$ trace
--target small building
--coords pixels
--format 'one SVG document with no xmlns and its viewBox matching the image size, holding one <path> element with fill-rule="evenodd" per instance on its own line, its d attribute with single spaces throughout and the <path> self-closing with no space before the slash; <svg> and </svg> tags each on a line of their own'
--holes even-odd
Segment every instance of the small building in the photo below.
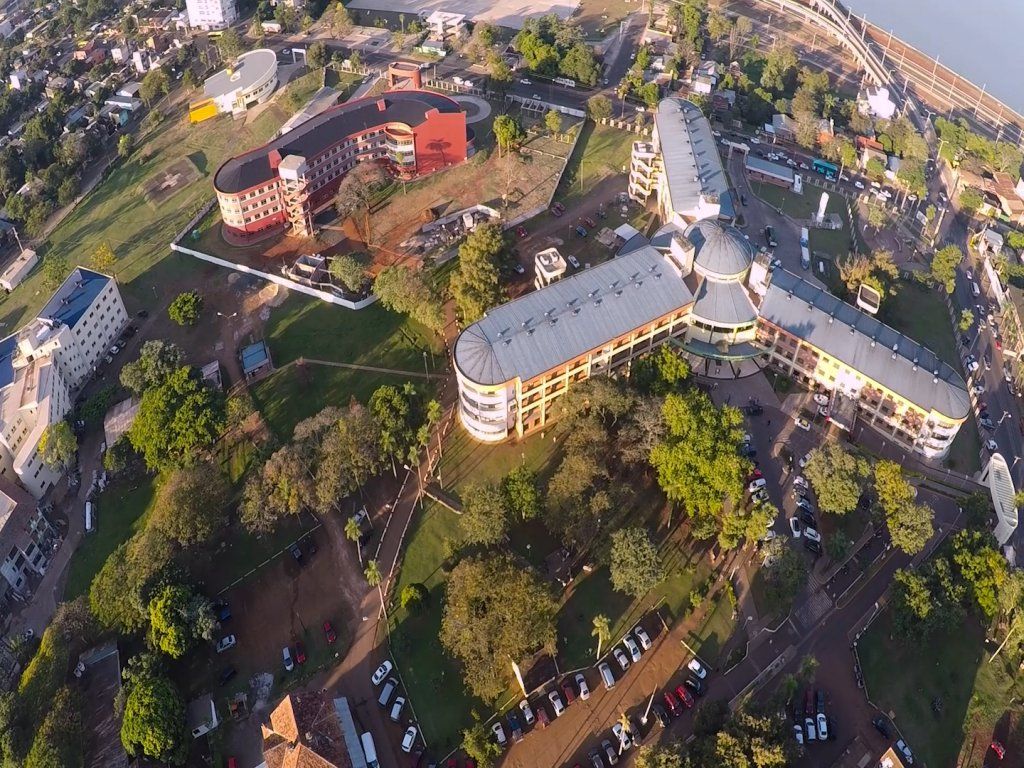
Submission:
<svg viewBox="0 0 1024 768">
<path fill-rule="evenodd" d="M 430 39 L 426 39 L 420 43 L 415 50 L 420 53 L 440 58 L 444 58 L 447 54 L 447 48 L 444 42 L 440 40 Z"/>
<path fill-rule="evenodd" d="M 140 99 L 114 95 L 105 100 L 104 105 L 129 112 L 133 112 L 137 111 L 143 107 L 143 103 Z"/>
<path fill-rule="evenodd" d="M 538 290 L 562 278 L 567 268 L 566 262 L 556 247 L 552 247 L 541 251 L 535 254 L 535 286 Z"/>
<path fill-rule="evenodd" d="M 10 87 L 15 90 L 24 90 L 28 87 L 30 80 L 28 73 L 23 68 L 12 72 L 9 77 Z"/>
<path fill-rule="evenodd" d="M 771 184 L 792 190 L 795 180 L 795 174 L 792 168 L 786 165 L 773 162 L 750 153 L 746 153 L 744 160 L 745 171 L 750 179 Z"/>
<path fill-rule="evenodd" d="M 240 115 L 253 106 L 268 100 L 278 83 L 278 63 L 276 54 L 270 49 L 263 48 L 244 53 L 229 66 L 207 79 L 204 84 L 204 106 L 207 100 L 211 100 L 220 114 Z"/>
<path fill-rule="evenodd" d="M 889 89 L 882 87 L 878 88 L 868 88 L 861 92 L 857 100 L 857 107 L 860 114 L 887 120 L 893 119 L 897 106 L 890 96 Z"/>
<path fill-rule="evenodd" d="M 356 726 L 347 697 L 331 699 L 321 693 L 304 692 L 287 695 L 272 711 L 261 729 L 264 766 L 306 766 L 313 768 L 367 768 L 368 764 L 360 739 L 360 729 Z"/>
<path fill-rule="evenodd" d="M 107 447 L 113 446 L 128 431 L 138 412 L 140 401 L 133 398 L 128 398 L 111 407 L 104 416 L 104 437 Z"/>
<path fill-rule="evenodd" d="M 217 390 L 223 390 L 223 383 L 220 364 L 218 360 L 214 360 L 202 367 L 200 372 L 202 380 L 208 383 Z"/>
<path fill-rule="evenodd" d="M 734 108 L 736 100 L 736 92 L 731 89 L 719 89 L 712 94 L 711 99 L 711 109 L 715 112 L 721 112 L 728 111 Z"/>
<path fill-rule="evenodd" d="M 389 90 L 408 88 L 417 90 L 422 88 L 422 74 L 418 65 L 414 63 L 398 61 L 398 62 L 389 63 L 387 71 L 387 85 Z"/>
<path fill-rule="evenodd" d="M 980 234 L 977 240 L 977 247 L 979 254 L 984 255 L 990 253 L 994 255 L 999 255 L 1004 245 L 1004 239 L 1002 235 L 993 229 L 985 228 Z M 0 278 L 0 284 L 2 284 L 2 278 Z"/>
<path fill-rule="evenodd" d="M 872 159 L 878 160 L 881 164 L 883 169 L 887 166 L 888 158 L 885 152 L 878 150 L 868 146 L 864 146 L 860 151 L 858 164 L 861 169 L 867 169 L 868 165 Z"/>
<path fill-rule="evenodd" d="M 190 702 L 187 707 L 187 722 L 188 728 L 193 738 L 198 738 L 217 728 L 219 724 L 216 708 L 213 698 L 209 693 Z"/>
<path fill-rule="evenodd" d="M 39 260 L 37 253 L 31 249 L 23 249 L 19 255 L 0 275 L 0 285 L 5 291 L 9 292 L 22 282 Z"/>
<path fill-rule="evenodd" d="M 141 83 L 137 81 L 130 81 L 123 84 L 115 91 L 115 95 L 131 99 L 140 99 Z"/>
<path fill-rule="evenodd" d="M 6 606 L 10 590 L 19 598 L 28 597 L 38 581 L 45 574 L 52 555 L 56 532 L 33 497 L 18 484 L 4 476 L 0 478 L 0 552 L 4 553 L 0 568 L 0 576 L 4 577 L 0 590 L 2 602 Z"/>
<path fill-rule="evenodd" d="M 70 88 L 70 81 L 66 78 L 62 76 L 58 76 L 49 80 L 44 90 L 47 97 L 53 99 L 58 93 L 67 92 Z"/>
<path fill-rule="evenodd" d="M 263 377 L 273 370 L 273 365 L 268 346 L 262 340 L 243 347 L 239 354 L 243 373 L 246 379 L 252 381 Z"/>
<path fill-rule="evenodd" d="M 777 138 L 788 141 L 794 141 L 796 138 L 796 121 L 788 115 L 782 114 L 774 114 L 772 118 L 771 128 Z"/>
<path fill-rule="evenodd" d="M 459 36 L 466 30 L 466 15 L 441 11 L 434 11 L 424 20 L 430 32 L 430 37 L 442 41 Z"/>
</svg>

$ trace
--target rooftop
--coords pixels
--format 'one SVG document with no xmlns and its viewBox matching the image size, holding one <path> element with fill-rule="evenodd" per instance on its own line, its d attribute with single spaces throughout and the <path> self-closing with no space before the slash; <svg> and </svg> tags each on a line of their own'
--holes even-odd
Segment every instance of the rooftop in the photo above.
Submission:
<svg viewBox="0 0 1024 768">
<path fill-rule="evenodd" d="M 388 92 L 378 97 L 353 100 L 326 110 L 263 146 L 227 160 L 216 172 L 214 183 L 216 189 L 221 192 L 236 193 L 258 185 L 273 178 L 274 174 L 270 161 L 271 152 L 276 152 L 282 157 L 292 154 L 311 159 L 348 136 L 359 134 L 386 123 L 396 122 L 415 127 L 423 123 L 434 109 L 442 113 L 456 113 L 462 111 L 459 103 L 445 96 L 427 91 L 404 90 Z"/>
<path fill-rule="evenodd" d="M 518 377 L 524 381 L 606 344 L 614 339 L 691 303 L 694 297 L 691 291 L 654 247 L 645 246 L 637 250 L 576 274 L 493 309 L 482 319 L 463 330 L 455 343 L 454 358 L 459 371 L 473 382 L 484 385 L 500 384 Z"/>
<path fill-rule="evenodd" d="M 204 93 L 206 97 L 213 98 L 224 96 L 238 90 L 247 90 L 259 83 L 272 71 L 276 71 L 278 64 L 276 54 L 270 49 L 263 48 L 247 52 L 238 57 L 234 64 L 216 73 L 204 82 Z"/>
<path fill-rule="evenodd" d="M 696 252 L 694 262 L 699 274 L 726 278 L 741 279 L 753 260 L 756 251 L 748 240 L 734 227 L 721 225 L 717 221 L 706 219 L 691 224 L 684 232 L 685 237 L 693 243 Z"/>
<path fill-rule="evenodd" d="M 709 122 L 698 107 L 691 102 L 678 97 L 669 97 L 659 103 L 655 119 L 664 166 L 664 170 L 673 205 L 678 211 L 695 207 L 700 196 L 723 198 L 728 197 L 729 181 L 723 169 Z"/>
<path fill-rule="evenodd" d="M 752 153 L 747 153 L 744 161 L 746 169 L 778 178 L 792 184 L 794 179 L 794 173 L 793 169 L 786 165 L 773 162 L 757 156 Z"/>
<path fill-rule="evenodd" d="M 960 420 L 970 413 L 970 402 L 965 382 L 951 366 L 941 360 L 930 350 L 892 328 L 788 271 L 778 269 L 773 273 L 769 289 L 758 311 L 762 319 L 797 336 L 858 371 L 881 386 L 899 395 L 927 411 L 933 410 L 950 419 Z"/>
<path fill-rule="evenodd" d="M 63 323 L 73 328 L 113 278 L 78 266 L 68 277 L 43 308 L 38 317 Z"/>
</svg>

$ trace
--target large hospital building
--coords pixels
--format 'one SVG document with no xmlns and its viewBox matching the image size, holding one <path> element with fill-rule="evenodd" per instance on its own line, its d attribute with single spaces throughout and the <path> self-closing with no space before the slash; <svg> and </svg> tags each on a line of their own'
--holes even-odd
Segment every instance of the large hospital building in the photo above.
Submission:
<svg viewBox="0 0 1024 768">
<path fill-rule="evenodd" d="M 496 442 L 540 430 L 558 414 L 558 399 L 570 394 L 576 384 L 597 374 L 628 373 L 632 360 L 669 341 L 692 356 L 727 362 L 754 360 L 773 367 L 810 386 L 829 390 L 836 404 L 849 403 L 860 419 L 896 442 L 927 457 L 944 457 L 971 406 L 961 375 L 921 345 L 797 275 L 775 268 L 730 222 L 734 208 L 709 125 L 694 104 L 672 97 L 659 104 L 653 141 L 634 145 L 633 170 L 642 164 L 645 184 L 629 187 L 643 197 L 654 193 L 666 224 L 650 239 L 634 237 L 613 260 L 553 282 L 494 309 L 459 335 L 453 353 L 459 385 L 459 417 L 464 428 L 479 441 Z"/>
</svg>

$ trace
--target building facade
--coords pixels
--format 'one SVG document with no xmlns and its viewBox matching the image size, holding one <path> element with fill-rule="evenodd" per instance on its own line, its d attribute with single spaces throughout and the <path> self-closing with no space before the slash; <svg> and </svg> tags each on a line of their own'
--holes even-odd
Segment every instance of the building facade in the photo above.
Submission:
<svg viewBox="0 0 1024 768">
<path fill-rule="evenodd" d="M 0 557 L 0 576 L 4 577 L 0 588 L 3 604 L 7 606 L 10 598 L 21 599 L 28 597 L 38 581 L 45 573 L 51 558 L 56 540 L 56 532 L 34 498 L 15 483 L 0 477 Z"/>
<path fill-rule="evenodd" d="M 204 99 L 190 103 L 189 110 L 190 121 L 196 123 L 218 114 L 240 115 L 253 106 L 264 102 L 272 95 L 278 84 L 278 63 L 276 54 L 271 49 L 257 49 L 243 54 L 229 67 L 216 73 L 204 82 Z"/>
<path fill-rule="evenodd" d="M 206 31 L 223 29 L 233 24 L 238 18 L 236 0 L 185 0 L 189 26 L 194 29 L 198 29 Z"/>
<path fill-rule="evenodd" d="M 289 227 L 294 234 L 309 236 L 315 232 L 314 215 L 330 206 L 343 176 L 361 162 L 379 162 L 398 178 L 413 179 L 462 162 L 473 153 L 473 134 L 458 103 L 447 97 L 426 91 L 398 91 L 342 104 L 316 116 L 260 148 L 228 160 L 217 171 L 214 182 L 224 226 L 229 233 L 242 237 L 277 227 Z"/>
<path fill-rule="evenodd" d="M 612 260 L 566 278 L 496 308 L 459 334 L 453 354 L 459 389 L 459 417 L 464 428 L 478 441 L 498 442 L 540 430 L 557 415 L 556 400 L 571 393 L 573 386 L 595 375 L 628 375 L 631 361 L 668 341 L 692 356 L 723 361 L 750 360 L 776 368 L 812 387 L 854 400 L 861 420 L 900 444 L 927 457 L 943 457 L 971 408 L 965 384 L 956 372 L 927 349 L 799 277 L 780 269 L 771 270 L 767 255 L 759 252 L 734 228 L 706 218 L 681 229 L 669 224 L 651 239 Z"/>
<path fill-rule="evenodd" d="M 64 419 L 73 407 L 74 395 L 95 372 L 97 365 L 127 324 L 128 317 L 114 278 L 78 267 L 63 283 L 37 317 L 16 333 L 0 341 L 0 477 L 19 481 L 35 498 L 41 498 L 57 481 L 62 474 L 44 464 L 38 450 L 39 439 L 48 427 Z"/>
</svg>

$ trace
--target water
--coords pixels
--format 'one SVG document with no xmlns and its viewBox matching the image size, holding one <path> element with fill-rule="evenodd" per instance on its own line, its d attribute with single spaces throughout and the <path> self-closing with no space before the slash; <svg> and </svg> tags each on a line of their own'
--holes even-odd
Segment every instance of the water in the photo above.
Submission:
<svg viewBox="0 0 1024 768">
<path fill-rule="evenodd" d="M 909 43 L 927 55 L 938 56 L 940 62 L 979 86 L 985 86 L 987 90 L 1019 113 L 1024 113 L 1024 57 L 1019 55 L 1020 33 L 1024 26 L 1024 3 L 1018 0 L 894 0 L 843 0 L 856 15 L 865 15 L 870 22 Z"/>
</svg>

